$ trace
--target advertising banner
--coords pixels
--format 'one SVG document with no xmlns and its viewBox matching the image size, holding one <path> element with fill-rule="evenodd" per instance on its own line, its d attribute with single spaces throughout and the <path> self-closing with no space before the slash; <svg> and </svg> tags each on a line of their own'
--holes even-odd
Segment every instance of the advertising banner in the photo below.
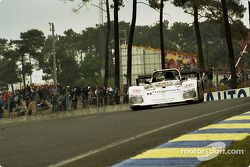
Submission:
<svg viewBox="0 0 250 167">
<path fill-rule="evenodd" d="M 244 97 L 250 97 L 250 87 L 246 87 L 248 88 L 234 89 L 228 90 L 215 92 L 205 93 L 204 95 L 204 99 L 205 97 L 204 101 L 212 101 L 219 100 L 232 99 Z"/>
<path fill-rule="evenodd" d="M 165 66 L 168 68 L 175 68 L 183 70 L 187 69 L 188 70 L 195 70 L 197 67 L 197 55 L 190 53 L 179 52 L 171 51 L 166 51 L 165 60 Z"/>
</svg>

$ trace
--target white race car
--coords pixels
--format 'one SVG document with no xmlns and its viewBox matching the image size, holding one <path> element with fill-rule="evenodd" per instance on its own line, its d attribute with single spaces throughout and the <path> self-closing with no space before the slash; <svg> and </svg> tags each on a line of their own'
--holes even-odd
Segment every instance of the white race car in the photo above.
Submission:
<svg viewBox="0 0 250 167">
<path fill-rule="evenodd" d="M 181 72 L 177 69 L 166 69 L 162 70 L 158 70 L 153 73 L 150 77 L 139 77 L 137 80 L 137 86 L 131 86 L 128 91 L 129 97 L 129 101 L 131 109 L 136 110 L 140 109 L 144 107 L 173 103 L 184 102 L 202 102 L 204 99 L 204 91 L 202 79 L 200 73 L 197 71 L 191 71 Z"/>
</svg>

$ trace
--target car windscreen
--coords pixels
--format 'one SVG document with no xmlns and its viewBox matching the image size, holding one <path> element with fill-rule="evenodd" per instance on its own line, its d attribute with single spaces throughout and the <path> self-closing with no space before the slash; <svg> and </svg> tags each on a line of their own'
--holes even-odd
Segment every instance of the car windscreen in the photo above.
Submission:
<svg viewBox="0 0 250 167">
<path fill-rule="evenodd" d="M 158 71 L 153 74 L 153 78 L 152 82 L 158 82 L 166 80 L 176 80 L 180 79 L 178 71 L 172 70 L 168 70 L 170 71 Z"/>
</svg>

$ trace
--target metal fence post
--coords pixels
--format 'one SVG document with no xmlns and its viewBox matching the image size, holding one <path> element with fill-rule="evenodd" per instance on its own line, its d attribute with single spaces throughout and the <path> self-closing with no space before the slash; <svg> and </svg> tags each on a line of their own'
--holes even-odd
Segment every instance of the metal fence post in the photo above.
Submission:
<svg viewBox="0 0 250 167">
<path fill-rule="evenodd" d="M 218 74 L 218 68 L 216 67 L 215 71 L 216 69 L 216 91 L 219 91 L 219 87 Z"/>
<path fill-rule="evenodd" d="M 97 109 L 98 114 L 99 112 L 99 93 L 97 88 L 96 93 L 96 97 Z"/>
<path fill-rule="evenodd" d="M 66 94 L 65 92 L 66 100 L 66 111 L 69 111 L 69 91 L 68 93 L 69 89 L 68 91 L 69 86 L 67 86 L 66 89 Z"/>
<path fill-rule="evenodd" d="M 36 115 L 38 111 L 38 105 L 39 95 L 37 91 L 35 91 L 35 105 Z"/>
</svg>

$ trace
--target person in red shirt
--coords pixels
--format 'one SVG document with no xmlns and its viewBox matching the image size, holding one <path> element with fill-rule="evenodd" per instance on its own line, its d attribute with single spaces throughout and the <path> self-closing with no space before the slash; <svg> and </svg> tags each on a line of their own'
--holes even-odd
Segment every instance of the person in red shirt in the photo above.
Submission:
<svg viewBox="0 0 250 167">
<path fill-rule="evenodd" d="M 0 119 L 3 118 L 3 104 L 2 95 L 0 95 Z"/>
</svg>

